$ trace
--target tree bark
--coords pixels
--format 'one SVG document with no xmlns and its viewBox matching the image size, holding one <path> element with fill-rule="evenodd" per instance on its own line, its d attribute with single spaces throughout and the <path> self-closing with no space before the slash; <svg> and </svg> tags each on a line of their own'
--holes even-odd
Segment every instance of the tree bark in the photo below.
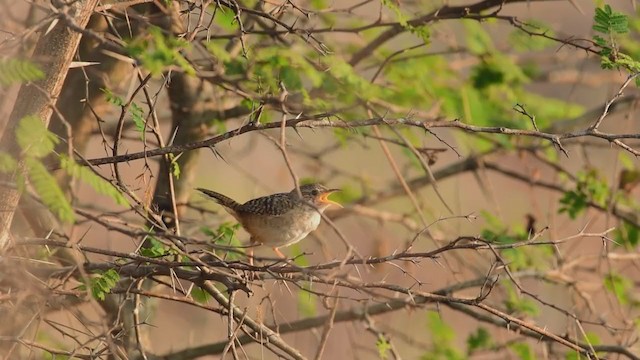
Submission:
<svg viewBox="0 0 640 360">
<path fill-rule="evenodd" d="M 15 157 L 19 162 L 18 170 L 11 174 L 0 174 L 0 201 L 3 205 L 0 214 L 0 253 L 4 252 L 9 244 L 11 237 L 11 224 L 21 195 L 15 185 L 16 178 L 24 170 L 24 166 L 20 158 L 20 150 L 15 137 L 15 129 L 22 118 L 29 115 L 36 115 L 48 126 L 50 118 L 53 112 L 53 105 L 61 90 L 71 62 L 78 46 L 81 37 L 80 33 L 70 30 L 69 24 L 80 28 L 85 27 L 96 5 L 99 0 L 81 0 L 69 5 L 63 5 L 57 2 L 52 2 L 58 11 L 57 24 L 47 33 L 42 35 L 35 47 L 33 58 L 37 61 L 41 60 L 41 67 L 45 74 L 44 79 L 32 84 L 25 84 L 21 88 L 1 140 L 2 150 Z"/>
</svg>

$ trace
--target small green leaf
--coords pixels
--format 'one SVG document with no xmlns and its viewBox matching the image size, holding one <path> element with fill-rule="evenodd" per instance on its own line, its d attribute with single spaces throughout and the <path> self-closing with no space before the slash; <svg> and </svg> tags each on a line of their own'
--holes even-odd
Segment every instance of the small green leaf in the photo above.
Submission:
<svg viewBox="0 0 640 360">
<path fill-rule="evenodd" d="M 98 276 L 93 278 L 90 280 L 92 296 L 96 299 L 104 301 L 106 296 L 111 290 L 117 284 L 120 279 L 119 274 L 113 269 L 109 269 L 103 273 Z"/>
<path fill-rule="evenodd" d="M 471 20 L 464 20 L 463 23 L 465 30 L 466 35 L 465 40 L 470 51 L 472 53 L 476 55 L 482 55 L 494 51 L 494 46 L 491 37 L 487 32 L 477 21 Z"/>
<path fill-rule="evenodd" d="M 377 348 L 379 358 L 385 360 L 388 358 L 388 354 L 391 349 L 391 345 L 387 339 L 381 334 L 379 334 L 376 343 L 376 350 Z"/>
<path fill-rule="evenodd" d="M 614 235 L 615 243 L 624 246 L 629 249 L 635 249 L 639 243 L 640 237 L 640 229 L 634 225 L 623 220 L 622 225 L 615 229 Z"/>
<path fill-rule="evenodd" d="M 535 358 L 534 354 L 528 344 L 520 342 L 516 343 L 514 343 L 509 346 L 513 352 L 517 355 L 519 359 L 524 360 L 534 360 Z"/>
<path fill-rule="evenodd" d="M 535 316 L 540 312 L 535 302 L 530 299 L 521 296 L 516 290 L 512 284 L 507 281 L 502 282 L 504 288 L 507 292 L 507 297 L 504 301 L 505 306 L 508 312 L 513 314 Z"/>
<path fill-rule="evenodd" d="M 151 258 L 156 258 L 161 257 L 166 255 L 170 252 L 169 247 L 165 245 L 154 237 L 149 236 L 146 241 L 145 246 L 140 249 L 140 255 Z"/>
<path fill-rule="evenodd" d="M 448 344 L 455 339 L 455 333 L 451 327 L 443 320 L 438 312 L 434 311 L 427 311 L 427 326 L 432 336 L 432 339 L 434 343 Z"/>
<path fill-rule="evenodd" d="M 185 58 L 181 51 L 190 49 L 190 43 L 184 39 L 175 37 L 164 33 L 162 29 L 151 26 L 144 35 L 129 42 L 126 47 L 129 54 L 133 57 L 140 60 L 144 66 L 154 75 L 160 75 L 167 67 L 176 66 L 180 68 L 186 73 L 190 75 L 195 75 L 195 70 L 189 62 Z"/>
<path fill-rule="evenodd" d="M 144 112 L 142 108 L 134 102 L 132 102 L 129 108 L 129 112 L 131 115 L 136 129 L 141 135 L 141 139 L 144 140 L 144 136 L 146 123 L 143 118 Z"/>
<path fill-rule="evenodd" d="M 240 227 L 240 223 L 223 222 L 225 223 L 220 224 L 216 231 L 213 231 L 207 227 L 201 227 L 201 231 L 206 235 L 210 236 L 212 242 L 231 247 L 237 247 L 236 251 L 228 251 L 226 254 L 226 260 L 232 260 L 241 259 L 244 252 L 241 247 L 242 245 L 237 237 L 235 236 L 237 231 Z"/>
<path fill-rule="evenodd" d="M 59 142 L 58 137 L 47 129 L 41 119 L 36 116 L 26 116 L 19 121 L 16 131 L 16 137 L 19 145 L 23 152 L 30 156 L 41 158 L 51 153 Z"/>
<path fill-rule="evenodd" d="M 45 74 L 37 65 L 27 60 L 9 58 L 0 60 L 0 87 L 6 87 L 15 84 L 39 80 L 44 78 Z"/>
<path fill-rule="evenodd" d="M 17 161 L 8 153 L 1 151 L 0 152 L 0 172 L 5 173 L 9 173 L 14 172 L 17 168 Z"/>
<path fill-rule="evenodd" d="M 229 31 L 233 31 L 237 30 L 238 26 L 236 19 L 236 15 L 232 11 L 227 9 L 223 7 L 217 7 L 216 10 L 214 22 L 218 25 L 223 29 Z"/>
<path fill-rule="evenodd" d="M 108 102 L 112 104 L 120 107 L 124 106 L 125 103 L 123 99 L 115 94 L 109 89 L 105 88 L 101 88 L 100 90 L 104 93 L 107 101 Z"/>
<path fill-rule="evenodd" d="M 181 174 L 180 164 L 178 162 L 178 157 L 177 157 L 173 154 L 168 154 L 168 156 L 170 160 L 170 167 L 172 175 L 177 179 L 179 179 Z"/>
<path fill-rule="evenodd" d="M 60 159 L 61 167 L 73 178 L 81 180 L 92 188 L 98 193 L 109 197 L 115 201 L 119 205 L 123 205 L 125 206 L 129 204 L 127 200 L 117 188 L 112 184 L 99 176 L 89 168 L 78 164 L 66 156 L 61 154 Z"/>
<path fill-rule="evenodd" d="M 212 298 L 212 296 L 207 292 L 201 288 L 197 286 L 194 286 L 191 290 L 190 295 L 194 300 L 195 301 L 201 304 L 207 304 Z"/>
<path fill-rule="evenodd" d="M 212 40 L 205 43 L 207 50 L 219 61 L 223 63 L 232 60 L 231 54 L 228 52 L 223 44 L 217 41 Z"/>
<path fill-rule="evenodd" d="M 298 290 L 297 303 L 298 311 L 301 316 L 306 318 L 313 317 L 317 316 L 317 301 L 315 295 L 305 290 L 311 290 L 309 283 L 302 284 L 302 289 Z"/>
<path fill-rule="evenodd" d="M 476 331 L 470 334 L 467 338 L 467 354 L 471 354 L 475 351 L 479 350 L 490 349 L 493 344 L 490 333 L 483 327 L 479 327 Z"/>
<path fill-rule="evenodd" d="M 616 296 L 621 305 L 625 305 L 629 304 L 633 300 L 630 293 L 633 288 L 633 283 L 630 279 L 619 274 L 614 273 L 610 273 L 605 277 L 604 282 L 605 288 Z"/>
<path fill-rule="evenodd" d="M 75 219 L 74 211 L 55 179 L 38 159 L 31 157 L 27 157 L 25 161 L 29 180 L 36 192 L 40 197 L 41 201 L 63 222 L 72 223 Z"/>
</svg>

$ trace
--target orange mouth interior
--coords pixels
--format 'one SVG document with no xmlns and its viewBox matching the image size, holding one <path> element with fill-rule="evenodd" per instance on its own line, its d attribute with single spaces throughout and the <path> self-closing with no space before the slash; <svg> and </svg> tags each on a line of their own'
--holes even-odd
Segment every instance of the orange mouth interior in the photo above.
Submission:
<svg viewBox="0 0 640 360">
<path fill-rule="evenodd" d="M 336 202 L 329 199 L 328 196 L 329 196 L 334 192 L 339 191 L 337 190 L 332 190 L 330 191 L 329 191 L 320 195 L 319 197 L 319 201 L 323 203 L 325 203 L 338 206 L 338 207 L 342 208 L 344 207 L 340 204 Z"/>
</svg>

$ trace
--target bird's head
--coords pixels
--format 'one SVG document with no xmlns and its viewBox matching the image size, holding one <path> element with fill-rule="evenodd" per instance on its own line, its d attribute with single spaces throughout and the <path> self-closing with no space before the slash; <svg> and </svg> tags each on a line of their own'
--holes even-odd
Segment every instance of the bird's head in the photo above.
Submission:
<svg viewBox="0 0 640 360">
<path fill-rule="evenodd" d="M 327 198 L 329 195 L 335 192 L 340 191 L 340 189 L 330 189 L 320 184 L 314 183 L 316 184 L 307 184 L 300 186 L 300 189 L 303 199 L 312 203 L 321 210 L 325 210 L 328 206 L 333 205 L 340 207 L 343 207 L 338 203 Z M 293 194 L 297 194 L 297 189 L 294 188 L 291 192 Z"/>
</svg>

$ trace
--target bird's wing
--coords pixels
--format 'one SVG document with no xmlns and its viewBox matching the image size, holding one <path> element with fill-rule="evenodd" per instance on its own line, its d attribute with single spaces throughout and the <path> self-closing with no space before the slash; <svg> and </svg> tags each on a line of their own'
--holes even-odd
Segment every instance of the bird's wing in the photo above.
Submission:
<svg viewBox="0 0 640 360">
<path fill-rule="evenodd" d="M 297 201 L 291 197 L 290 193 L 280 193 L 253 199 L 241 205 L 236 211 L 240 212 L 274 216 L 282 215 L 288 212 L 296 205 Z"/>
</svg>

